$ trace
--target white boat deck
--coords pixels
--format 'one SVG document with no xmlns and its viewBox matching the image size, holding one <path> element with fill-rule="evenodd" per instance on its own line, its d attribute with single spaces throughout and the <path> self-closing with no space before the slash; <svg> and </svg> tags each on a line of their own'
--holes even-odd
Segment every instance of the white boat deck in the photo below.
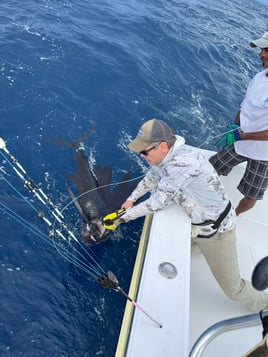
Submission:
<svg viewBox="0 0 268 357">
<path fill-rule="evenodd" d="M 143 231 L 149 230 L 148 245 L 146 245 L 147 237 L 145 232 L 142 237 L 129 293 L 147 313 L 164 326 L 159 327 L 138 309 L 134 309 L 128 301 L 115 357 L 141 357 L 186 357 L 197 339 L 208 327 L 222 320 L 250 314 L 247 309 L 226 297 L 218 286 L 201 254 L 190 256 L 190 221 L 180 208 L 173 206 L 154 215 L 150 229 L 148 217 Z M 256 207 L 237 219 L 237 229 L 238 247 L 241 276 L 250 281 L 253 268 L 262 257 L 268 255 L 267 212 L 267 194 L 266 199 L 257 203 Z M 206 349 L 202 356 L 206 357 L 241 356 L 260 341 L 262 337 L 262 325 L 248 329 L 244 329 L 242 338 L 239 337 L 240 332 L 227 333 L 215 339 Z M 232 176 L 222 179 L 235 207 L 241 197 L 236 188 L 243 171 L 243 167 L 239 166 L 232 172 Z M 168 279 L 159 274 L 159 265 L 164 262 L 172 263 L 176 268 L 177 272 L 176 278 Z"/>
<path fill-rule="evenodd" d="M 251 314 L 246 308 L 232 301 L 223 294 L 212 275 L 202 254 L 191 257 L 190 320 L 190 335 L 189 346 L 192 347 L 196 340 L 209 326 L 226 319 Z M 237 243 L 240 269 L 242 278 L 250 280 L 254 267 L 264 256 L 268 255 L 268 222 L 267 218 L 268 198 L 266 193 L 265 199 L 261 201 L 257 202 L 256 206 L 251 210 L 237 218 Z M 245 353 L 262 339 L 262 327 L 261 325 L 242 332 L 243 339 L 238 337 L 241 331 L 230 333 L 216 339 L 207 349 L 203 355 L 205 357 L 210 357 L 215 356 L 215 348 L 217 351 L 217 357 L 230 356 L 241 356 Z M 233 170 L 232 176 L 222 178 L 226 190 L 230 195 L 233 204 L 235 207 L 242 197 L 236 187 L 242 175 L 244 168 L 241 165 Z"/>
<path fill-rule="evenodd" d="M 162 325 L 162 328 L 159 327 L 144 314 L 140 311 L 136 309 L 132 323 L 131 330 L 139 333 L 131 333 L 127 345 L 127 355 L 124 351 L 125 347 L 118 345 L 117 356 L 162 356 L 169 356 L 170 349 L 175 350 L 180 346 L 180 350 L 185 352 L 181 356 L 185 355 L 188 351 L 189 335 L 188 336 L 189 325 L 189 299 L 190 259 L 190 240 L 185 238 L 190 236 L 190 222 L 188 218 L 178 207 L 174 206 L 155 214 L 151 225 L 146 255 L 144 260 L 141 279 L 138 288 L 137 302 L 148 314 Z M 166 262 L 171 263 L 176 269 L 177 273 L 176 277 L 172 279 L 163 277 L 159 272 L 160 264 Z M 124 327 L 122 333 L 128 333 L 129 327 Z M 178 233 L 186 239 L 178 239 L 178 235 L 174 232 Z M 130 289 L 130 297 L 136 293 Z M 137 277 L 134 269 L 134 283 Z M 140 261 L 137 261 L 137 267 L 140 267 Z M 168 226 L 162 222 L 169 222 Z M 183 332 L 178 334 L 178 330 Z M 177 219 L 180 214 L 180 220 Z M 168 234 L 168 241 L 166 238 Z"/>
</svg>

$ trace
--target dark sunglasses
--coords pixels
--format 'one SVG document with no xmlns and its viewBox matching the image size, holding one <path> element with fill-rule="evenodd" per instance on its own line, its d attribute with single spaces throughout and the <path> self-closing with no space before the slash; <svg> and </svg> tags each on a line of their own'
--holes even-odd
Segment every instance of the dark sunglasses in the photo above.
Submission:
<svg viewBox="0 0 268 357">
<path fill-rule="evenodd" d="M 157 148 L 159 144 L 156 144 L 156 145 L 150 148 L 139 152 L 139 154 L 141 154 L 145 156 L 147 156 L 149 152 Z"/>
</svg>

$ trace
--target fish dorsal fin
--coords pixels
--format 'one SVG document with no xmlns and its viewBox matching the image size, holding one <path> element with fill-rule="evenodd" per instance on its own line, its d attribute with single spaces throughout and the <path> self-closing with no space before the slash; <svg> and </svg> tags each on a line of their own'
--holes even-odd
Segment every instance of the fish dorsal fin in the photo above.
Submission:
<svg viewBox="0 0 268 357">
<path fill-rule="evenodd" d="M 99 186 L 102 186 L 110 185 L 112 180 L 112 166 L 106 166 L 102 167 L 99 165 L 95 165 L 93 169 L 93 171 L 95 175 Z M 108 187 L 109 190 L 109 186 Z"/>
<path fill-rule="evenodd" d="M 129 171 L 124 174 L 124 175 L 122 179 L 110 193 L 110 202 L 111 202 L 113 206 L 109 207 L 111 211 L 112 210 L 118 209 L 129 196 L 137 185 L 138 181 L 139 180 L 134 180 L 134 182 L 131 178 L 131 172 Z"/>
<path fill-rule="evenodd" d="M 105 201 L 108 211 L 112 211 L 120 208 L 122 204 L 127 198 L 136 186 L 138 181 L 131 181 L 131 175 L 130 171 L 127 172 L 119 183 L 112 184 L 112 167 L 110 166 L 101 167 L 97 164 L 94 168 L 94 172 L 98 183 L 98 186 L 102 192 L 102 196 Z"/>
<path fill-rule="evenodd" d="M 73 192 L 67 183 L 66 182 L 66 186 L 69 194 L 72 199 L 72 201 L 81 215 L 84 220 L 84 221 L 88 222 L 88 218 L 84 211 L 83 210 L 80 204 L 79 205 L 79 201 L 76 198 Z"/>
<path fill-rule="evenodd" d="M 112 166 L 106 166 L 102 167 L 99 165 L 95 165 L 93 169 L 97 182 L 98 187 L 101 192 L 103 198 L 107 207 L 109 207 L 109 204 L 111 200 L 111 194 L 110 189 L 111 191 L 112 173 Z"/>
</svg>

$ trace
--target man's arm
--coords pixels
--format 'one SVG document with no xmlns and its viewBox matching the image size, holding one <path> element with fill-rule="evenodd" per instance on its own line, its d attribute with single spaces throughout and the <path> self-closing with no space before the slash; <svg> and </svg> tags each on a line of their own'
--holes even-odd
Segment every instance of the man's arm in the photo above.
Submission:
<svg viewBox="0 0 268 357">
<path fill-rule="evenodd" d="M 239 133 L 241 140 L 257 140 L 264 141 L 268 140 L 268 130 L 263 130 L 265 131 L 255 132 L 247 133 L 239 131 Z"/>
<path fill-rule="evenodd" d="M 266 130 L 258 132 L 252 132 L 246 133 L 239 130 L 239 135 L 241 140 L 257 140 L 264 141 L 268 140 L 268 130 Z M 239 110 L 235 118 L 235 123 L 239 125 L 240 125 L 240 110 Z"/>
<path fill-rule="evenodd" d="M 236 115 L 235 120 L 234 119 L 235 124 L 240 125 L 240 110 L 239 110 Z"/>
</svg>

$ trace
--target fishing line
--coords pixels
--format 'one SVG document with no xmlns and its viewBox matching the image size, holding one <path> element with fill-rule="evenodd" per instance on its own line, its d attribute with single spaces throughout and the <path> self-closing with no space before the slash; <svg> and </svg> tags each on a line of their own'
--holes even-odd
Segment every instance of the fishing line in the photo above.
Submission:
<svg viewBox="0 0 268 357">
<path fill-rule="evenodd" d="M 92 259 L 94 263 L 98 265 L 97 261 L 89 253 L 81 243 L 67 227 L 65 223 L 60 219 L 64 217 L 62 212 L 66 210 L 69 206 L 84 195 L 98 190 L 104 188 L 131 182 L 139 179 L 144 177 L 144 175 L 141 175 L 134 178 L 118 182 L 108 184 L 97 187 L 89 190 L 74 198 L 60 211 L 35 183 L 33 181 L 28 175 L 26 171 L 14 156 L 10 153 L 6 147 L 5 142 L 0 137 L 0 148 L 4 150 L 0 152 L 3 157 L 6 161 L 14 170 L 17 174 L 24 182 L 24 186 L 38 198 L 48 209 L 49 214 L 60 224 L 60 226 L 66 229 L 71 238 L 75 240 L 86 253 L 88 257 Z M 1 178 L 36 212 L 39 212 L 32 204 L 29 200 L 25 199 L 21 192 L 13 185 L 1 174 Z M 205 141 L 197 147 L 200 148 L 204 145 L 223 135 L 220 134 L 213 137 L 209 140 Z M 54 231 L 55 220 L 53 224 L 44 216 L 40 216 Z M 56 230 L 59 236 L 65 239 L 59 230 Z M 36 192 L 38 190 L 46 201 Z M 24 174 L 28 176 L 28 180 L 24 178 Z M 233 129 L 226 132 L 228 133 L 237 129 Z M 17 169 L 13 164 L 13 163 L 19 168 Z M 15 212 L 13 212 L 13 217 L 15 217 Z M 23 222 L 21 216 L 21 223 Z M 4 151 L 7 155 L 3 154 Z M 19 173 L 18 169 L 21 171 Z M 99 266 L 100 270 L 102 268 Z"/>
<path fill-rule="evenodd" d="M 31 232 L 38 236 L 47 242 L 51 245 L 52 245 L 52 242 L 49 240 L 48 239 L 47 235 L 45 234 L 36 227 L 22 217 L 14 211 L 4 204 L 5 203 L 0 202 L 0 209 L 3 213 L 8 215 L 19 223 L 26 228 Z"/>
<path fill-rule="evenodd" d="M 64 217 L 62 212 L 66 210 L 69 206 L 84 195 L 106 187 L 127 183 L 144 177 L 146 175 L 141 175 L 135 178 L 100 186 L 89 190 L 74 198 L 60 211 L 46 195 L 39 186 L 34 183 L 25 170 L 15 157 L 9 152 L 2 138 L 0 138 L 0 152 L 6 161 L 12 168 L 23 182 L 26 189 L 30 192 L 47 208 L 48 212 L 55 220 L 53 224 L 46 218 L 44 213 L 38 213 L 38 217 L 43 219 L 46 224 L 50 227 L 49 239 L 44 233 L 23 218 L 4 204 L 0 202 L 0 210 L 14 219 L 35 235 L 39 236 L 55 248 L 59 255 L 98 281 L 100 285 L 107 288 L 111 288 L 125 296 L 129 301 L 159 327 L 163 326 L 148 314 L 145 310 L 126 294 L 120 287 L 117 279 L 113 273 L 109 271 L 106 274 L 103 269 L 97 261 L 81 243 L 72 232 L 68 228 L 65 222 L 63 221 Z M 36 212 L 37 210 L 3 175 L 0 177 Z M 55 228 L 56 221 L 59 223 L 60 227 L 68 233 L 68 237 L 75 241 L 75 242 L 82 251 L 78 250 L 62 233 L 59 229 Z M 209 140 L 204 141 L 198 148 L 223 135 L 221 134 L 215 136 Z M 62 240 L 59 244 L 54 237 L 55 231 Z M 234 131 L 234 129 L 227 132 L 228 133 Z M 88 262 L 88 257 L 92 261 Z M 68 249 L 72 249 L 71 253 Z M 67 245 L 67 248 L 63 243 Z"/>
<path fill-rule="evenodd" d="M 71 200 L 62 208 L 61 213 L 65 210 L 73 203 L 82 197 L 87 194 L 98 190 L 106 187 L 109 187 L 126 183 L 140 179 L 144 177 L 145 176 L 144 174 L 134 178 L 126 180 L 108 184 L 103 185 L 89 190 L 77 196 L 73 199 Z M 212 141 L 218 138 L 223 136 L 223 134 L 222 133 L 214 136 L 208 140 L 208 139 L 198 146 L 196 147 L 199 148 L 200 148 L 206 144 L 208 144 Z M 229 130 L 224 132 L 224 134 L 228 134 L 238 129 L 236 128 Z"/>
<path fill-rule="evenodd" d="M 145 176 L 143 175 L 141 175 L 134 178 L 122 181 L 111 183 L 96 187 L 85 192 L 77 196 L 71 200 L 61 209 L 61 213 L 66 210 L 69 206 L 80 198 L 89 193 L 91 193 L 100 189 L 107 187 L 109 187 L 122 184 L 131 182 L 139 179 Z M 98 265 L 100 269 L 102 269 L 99 265 L 96 259 L 93 258 L 93 253 L 95 257 L 96 257 L 95 253 L 93 251 L 92 253 L 89 257 L 93 260 L 94 263 Z M 78 243 L 81 247 L 84 250 L 88 253 L 85 248 L 81 243 L 79 240 Z M 104 272 L 103 269 L 102 272 Z"/>
<path fill-rule="evenodd" d="M 51 239 L 36 227 L 22 217 L 14 211 L 6 206 L 6 205 L 0 202 L 1 207 L 0 208 L 3 212 L 7 214 L 18 222 L 30 231 L 44 240 L 52 246 L 57 249 L 59 254 L 61 249 L 64 250 L 64 254 L 61 253 L 67 260 L 80 268 L 87 272 L 93 271 L 95 273 L 94 276 L 95 277 L 104 272 L 104 271 L 98 263 L 80 243 L 80 246 L 86 254 L 91 260 L 98 268 L 93 267 L 93 265 L 89 265 L 88 259 L 78 250 L 74 246 L 66 237 L 62 236 L 60 231 L 56 230 L 56 232 L 60 237 L 64 239 L 64 241 L 68 246 L 74 253 L 72 253 L 65 248 L 62 243 L 57 243 L 55 239 Z M 75 254 L 79 255 L 80 259 Z"/>
<path fill-rule="evenodd" d="M 69 258 L 69 262 L 71 257 L 73 262 L 78 262 L 84 266 L 84 265 L 91 270 L 99 274 L 103 273 L 104 271 L 103 269 L 97 261 L 85 248 L 80 242 L 81 241 L 77 240 L 78 246 L 83 252 L 77 249 L 71 241 L 67 240 L 63 242 L 57 243 L 54 239 L 53 241 L 58 252 L 59 251 L 61 250 L 58 248 L 62 248 Z M 63 243 L 67 244 L 68 248 L 72 249 L 73 253 L 66 249 Z M 90 259 L 91 263 L 87 260 Z M 85 255 L 81 254 L 85 252 Z"/>
<path fill-rule="evenodd" d="M 60 219 L 65 217 L 62 214 L 49 198 L 45 195 L 38 185 L 36 185 L 30 177 L 25 178 L 27 174 L 26 171 L 14 156 L 7 149 L 4 141 L 0 137 L 0 147 L 8 156 L 8 157 L 0 150 L 1 154 L 14 170 L 18 176 L 23 182 L 25 187 L 39 199 L 48 210 L 49 214 L 53 216 L 64 230 L 66 230 L 70 238 L 74 240 L 79 246 L 82 251 L 86 256 L 82 254 L 80 250 L 76 249 L 66 238 L 59 229 L 55 228 L 55 220 L 53 225 L 45 216 L 44 212 L 38 212 L 35 207 L 20 193 L 14 185 L 1 175 L 2 179 L 28 204 L 34 211 L 38 213 L 38 217 L 44 220 L 45 223 L 49 226 L 50 230 L 49 237 L 54 239 L 55 233 L 72 247 L 72 249 L 82 260 L 74 255 L 73 253 L 67 252 L 66 248 L 64 248 L 64 254 L 62 254 L 67 260 L 86 271 L 92 274 L 88 269 L 94 272 L 94 277 L 98 273 L 104 273 L 103 269 L 94 257 L 85 248 L 75 236 L 68 228 L 65 222 Z M 43 238 L 51 244 L 51 240 L 46 240 L 47 236 L 37 229 L 27 221 L 5 205 L 1 203 L 2 211 L 6 212 L 9 216 L 13 218 L 25 227 L 31 232 Z M 53 246 L 57 247 L 58 253 L 63 247 L 57 244 L 55 240 Z M 45 200 L 35 191 L 40 191 Z M 19 170 L 13 165 L 14 163 L 19 169 Z M 89 263 L 88 258 L 91 260 Z"/>
<path fill-rule="evenodd" d="M 126 180 L 113 183 L 107 184 L 100 186 L 97 187 L 89 190 L 77 196 L 66 204 L 61 211 L 62 212 L 67 209 L 70 205 L 86 194 L 96 191 L 99 189 L 116 185 L 118 185 L 131 182 L 132 181 L 134 181 L 144 177 L 146 175 L 141 175 L 134 178 Z"/>
<path fill-rule="evenodd" d="M 76 201 L 84 195 L 88 193 L 90 193 L 103 188 L 126 183 L 140 179 L 144 177 L 145 176 L 144 174 L 134 178 L 126 180 L 108 184 L 97 187 L 93 189 L 87 191 L 75 197 L 75 198 L 68 202 L 68 204 L 64 206 L 62 210 L 60 211 L 62 212 L 69 207 L 70 204 Z M 208 144 L 212 141 L 218 138 L 223 136 L 223 134 L 222 133 L 214 136 L 208 140 L 206 140 L 196 148 L 200 148 L 206 144 Z M 228 134 L 238 129 L 236 128 L 229 130 L 224 132 L 224 134 Z"/>
<path fill-rule="evenodd" d="M 105 271 L 103 269 L 97 261 L 97 259 L 93 257 L 93 254 L 95 255 L 94 252 L 91 252 L 92 254 L 89 254 L 89 252 L 79 240 L 76 241 L 76 242 L 78 245 L 86 255 L 92 262 L 91 264 L 95 264 L 99 269 L 99 272 L 102 273 Z M 74 248 L 76 253 L 80 256 L 87 261 L 88 265 L 89 263 L 85 256 L 69 242 L 73 248 Z M 93 267 L 93 265 L 89 265 L 92 267 Z M 97 271 L 96 268 L 95 270 Z"/>
<path fill-rule="evenodd" d="M 66 248 L 61 246 L 62 245 L 56 244 L 54 241 L 54 246 L 59 255 L 60 255 L 65 259 L 85 272 L 90 275 L 93 279 L 97 279 L 97 277 L 104 271 L 102 268 L 100 272 L 87 263 L 89 262 L 84 262 L 81 260 L 75 255 L 69 252 Z"/>
<path fill-rule="evenodd" d="M 58 215 L 62 217 L 63 219 L 63 217 L 59 210 L 58 209 L 49 198 L 38 185 L 37 186 L 27 173 L 26 171 L 18 161 L 9 151 L 6 147 L 5 141 L 1 138 L 0 139 L 0 149 L 4 150 L 0 152 L 1 154 L 7 162 L 21 179 L 24 183 L 24 187 L 28 189 L 29 192 L 33 193 L 38 199 L 41 202 L 46 206 L 47 205 L 53 209 L 51 212 L 54 217 L 55 218 L 60 222 Z M 26 174 L 27 178 L 24 178 Z M 17 165 L 18 169 L 16 167 Z"/>
<path fill-rule="evenodd" d="M 226 134 L 230 133 L 237 130 L 239 128 L 234 128 L 230 130 L 224 132 L 224 134 L 220 133 L 222 134 L 218 134 L 214 136 L 208 140 L 204 141 L 201 145 L 197 146 L 197 148 L 201 148 L 203 145 L 208 144 L 212 141 L 216 139 L 217 138 L 221 137 Z"/>
<path fill-rule="evenodd" d="M 56 242 L 55 239 L 52 240 L 48 238 L 48 236 L 28 221 L 4 204 L 4 203 L 0 202 L 0 210 L 5 214 L 6 214 L 19 223 L 29 231 L 39 237 L 44 241 L 57 250 L 57 252 L 67 260 L 86 272 L 94 278 L 97 278 L 101 274 L 105 272 L 98 264 L 99 270 L 98 270 L 92 266 L 88 265 L 88 261 L 85 262 L 77 257 L 76 255 L 68 251 L 63 245 Z M 66 240 L 67 244 L 69 243 L 70 245 L 69 247 L 76 253 L 78 253 L 85 261 L 85 258 L 70 242 Z M 61 248 L 64 252 L 64 255 L 61 250 Z"/>
<path fill-rule="evenodd" d="M 69 235 L 74 239 L 78 239 L 74 235 L 68 228 L 62 219 L 64 217 L 59 210 L 53 203 L 45 194 L 39 186 L 34 183 L 34 182 L 27 174 L 26 171 L 18 161 L 8 150 L 5 145 L 5 142 L 0 137 L 0 147 L 8 156 L 8 157 L 0 150 L 1 154 L 14 170 L 17 174 L 19 178 L 23 181 L 25 188 L 30 192 L 47 208 L 50 215 L 59 223 L 62 228 L 66 230 Z M 51 228 L 55 226 L 51 224 L 45 216 L 45 215 L 38 216 L 43 219 Z M 19 195 L 23 198 L 25 202 L 29 203 L 22 194 L 19 193 Z M 13 162 L 20 170 L 20 171 L 11 163 Z M 10 187 L 14 187 L 11 183 L 9 183 Z M 18 194 L 18 191 L 14 186 L 15 190 Z M 27 175 L 27 179 L 26 180 L 25 175 Z M 12 162 L 8 159 L 11 158 Z M 37 209 L 33 208 L 35 211 Z"/>
<path fill-rule="evenodd" d="M 14 185 L 10 184 L 12 183 L 4 177 L 3 174 L 0 174 L 1 179 L 5 181 L 21 198 L 37 213 L 38 213 L 38 211 L 30 201 L 25 199 L 25 198 L 22 193 L 18 190 L 17 189 Z"/>
<path fill-rule="evenodd" d="M 38 198 L 38 200 L 42 202 L 52 216 L 60 223 L 60 227 L 65 229 L 68 233 L 69 237 L 75 241 L 86 255 L 88 257 L 94 262 L 100 270 L 102 274 L 93 266 L 79 250 L 75 248 L 65 236 L 59 230 L 54 228 L 54 225 L 45 216 L 43 212 L 38 212 L 38 217 L 43 219 L 50 228 L 50 232 L 49 237 L 53 240 L 49 240 L 46 235 L 4 204 L 0 202 L 0 209 L 21 224 L 31 232 L 35 234 L 51 244 L 53 241 L 53 246 L 62 257 L 76 266 L 98 281 L 102 287 L 110 287 L 108 281 L 112 275 L 107 275 L 94 258 L 85 248 L 68 228 L 64 221 L 62 221 L 63 215 L 47 196 L 43 192 L 30 178 L 27 181 L 24 176 L 27 173 L 17 160 L 7 149 L 4 141 L 0 137 L 0 148 L 9 156 L 12 161 L 19 169 L 19 171 L 1 151 L 2 156 L 4 157 L 24 183 L 24 187 L 25 187 Z M 155 320 L 119 287 L 117 279 L 113 273 L 112 288 L 126 297 L 133 305 L 141 311 L 159 327 L 163 326 Z M 54 238 L 55 231 L 58 236 L 62 238 L 64 243 L 65 243 L 77 254 L 75 255 L 63 246 L 62 241 L 58 244 Z M 12 188 L 27 202 L 26 198 L 10 183 L 10 187 Z M 117 184 L 129 182 L 138 178 L 133 178 L 135 179 L 126 180 Z M 109 184 L 98 188 L 101 188 L 115 184 Z M 117 283 L 116 289 L 114 285 L 115 280 Z M 4 179 L 5 183 L 9 180 Z M 33 206 L 34 211 L 36 211 L 35 207 Z M 35 191 L 40 191 L 40 194 Z M 106 285 L 104 282 L 105 279 Z"/>
</svg>

